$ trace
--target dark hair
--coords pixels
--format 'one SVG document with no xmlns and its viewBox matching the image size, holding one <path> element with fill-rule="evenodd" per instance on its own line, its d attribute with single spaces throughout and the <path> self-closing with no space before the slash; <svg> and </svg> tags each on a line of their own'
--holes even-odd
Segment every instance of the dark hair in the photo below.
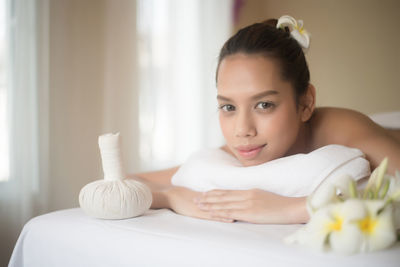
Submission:
<svg viewBox="0 0 400 267">
<path fill-rule="evenodd" d="M 295 90 L 296 103 L 298 104 L 299 98 L 306 92 L 310 79 L 309 69 L 301 46 L 290 34 L 288 28 L 280 29 L 276 29 L 277 19 L 271 19 L 260 23 L 256 23 L 241 29 L 238 32 L 225 42 L 220 52 L 216 74 L 216 81 L 218 78 L 218 73 L 219 67 L 223 59 L 228 56 L 239 53 L 252 54 L 260 54 L 270 58 L 275 59 L 279 62 L 281 69 L 282 79 L 290 82 Z"/>
</svg>

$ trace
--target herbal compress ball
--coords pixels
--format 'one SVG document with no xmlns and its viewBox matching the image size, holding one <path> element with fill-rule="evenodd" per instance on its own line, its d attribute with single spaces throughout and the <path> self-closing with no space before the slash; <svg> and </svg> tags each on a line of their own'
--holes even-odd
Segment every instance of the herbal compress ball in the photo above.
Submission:
<svg viewBox="0 0 400 267">
<path fill-rule="evenodd" d="M 124 219 L 139 216 L 146 212 L 150 208 L 152 201 L 152 195 L 150 189 L 144 184 L 132 179 L 127 179 L 122 167 L 121 158 L 119 133 L 115 134 L 106 134 L 99 137 L 99 144 L 101 155 L 104 174 L 104 179 L 95 181 L 84 186 L 81 190 L 79 196 L 79 202 L 82 209 L 89 215 L 96 218 L 107 219 Z"/>
</svg>

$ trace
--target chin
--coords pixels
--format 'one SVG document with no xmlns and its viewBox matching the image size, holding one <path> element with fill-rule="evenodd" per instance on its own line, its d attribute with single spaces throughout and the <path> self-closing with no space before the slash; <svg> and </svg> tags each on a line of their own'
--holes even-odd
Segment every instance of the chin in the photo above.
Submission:
<svg viewBox="0 0 400 267">
<path fill-rule="evenodd" d="M 277 159 L 284 156 L 272 156 L 271 158 L 271 155 L 259 155 L 259 156 L 252 159 L 249 159 L 241 158 L 240 155 L 236 155 L 236 158 L 240 161 L 243 166 L 247 167 L 254 166 L 266 163 L 273 160 Z"/>
<path fill-rule="evenodd" d="M 239 160 L 245 168 L 246 167 L 254 166 L 259 165 L 267 162 L 270 160 L 253 159 L 255 160 L 245 160 L 241 159 L 243 160 Z"/>
</svg>

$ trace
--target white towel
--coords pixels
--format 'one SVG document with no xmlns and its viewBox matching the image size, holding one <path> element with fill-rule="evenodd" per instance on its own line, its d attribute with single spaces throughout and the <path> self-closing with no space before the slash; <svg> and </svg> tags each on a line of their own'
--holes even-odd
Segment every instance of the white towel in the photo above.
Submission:
<svg viewBox="0 0 400 267">
<path fill-rule="evenodd" d="M 247 167 L 243 167 L 239 161 L 234 157 L 226 152 L 218 148 L 199 151 L 191 156 L 179 169 L 172 179 L 173 185 L 186 187 L 196 191 L 204 192 L 215 189 L 242 190 L 257 188 L 281 195 L 295 197 L 306 196 L 312 193 L 322 181 L 345 175 L 351 175 L 354 179 L 359 180 L 370 175 L 370 169 L 369 164 L 364 155 L 360 150 L 339 145 L 329 145 L 306 154 L 298 154 L 281 158 L 258 165 Z"/>
</svg>

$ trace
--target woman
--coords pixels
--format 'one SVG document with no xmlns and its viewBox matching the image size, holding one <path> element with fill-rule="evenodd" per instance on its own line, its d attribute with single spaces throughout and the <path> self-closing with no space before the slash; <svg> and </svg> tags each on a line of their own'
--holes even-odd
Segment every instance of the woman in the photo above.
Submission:
<svg viewBox="0 0 400 267">
<path fill-rule="evenodd" d="M 364 152 L 372 167 L 376 167 L 384 157 L 390 157 L 389 172 L 394 173 L 395 169 L 400 170 L 400 131 L 391 131 L 384 129 L 376 124 L 366 116 L 355 111 L 336 108 L 315 108 L 315 88 L 310 82 L 309 70 L 302 50 L 308 38 L 298 39 L 307 36 L 305 31 L 295 23 L 286 27 L 276 27 L 278 20 L 270 20 L 263 23 L 257 23 L 242 29 L 225 43 L 220 53 L 216 78 L 217 84 L 220 125 L 227 144 L 222 149 L 234 156 L 245 166 L 257 165 L 274 159 L 299 153 L 307 153 L 326 145 L 337 144 L 357 148 Z M 303 223 L 308 221 L 305 197 L 285 197 L 257 189 L 249 190 L 214 190 L 203 194 L 181 187 L 171 186 L 171 178 L 178 169 L 176 168 L 156 172 L 137 174 L 136 178 L 144 181 L 152 188 L 153 196 L 152 209 L 169 208 L 180 214 L 206 219 L 230 222 L 238 220 L 256 223 Z"/>
</svg>

